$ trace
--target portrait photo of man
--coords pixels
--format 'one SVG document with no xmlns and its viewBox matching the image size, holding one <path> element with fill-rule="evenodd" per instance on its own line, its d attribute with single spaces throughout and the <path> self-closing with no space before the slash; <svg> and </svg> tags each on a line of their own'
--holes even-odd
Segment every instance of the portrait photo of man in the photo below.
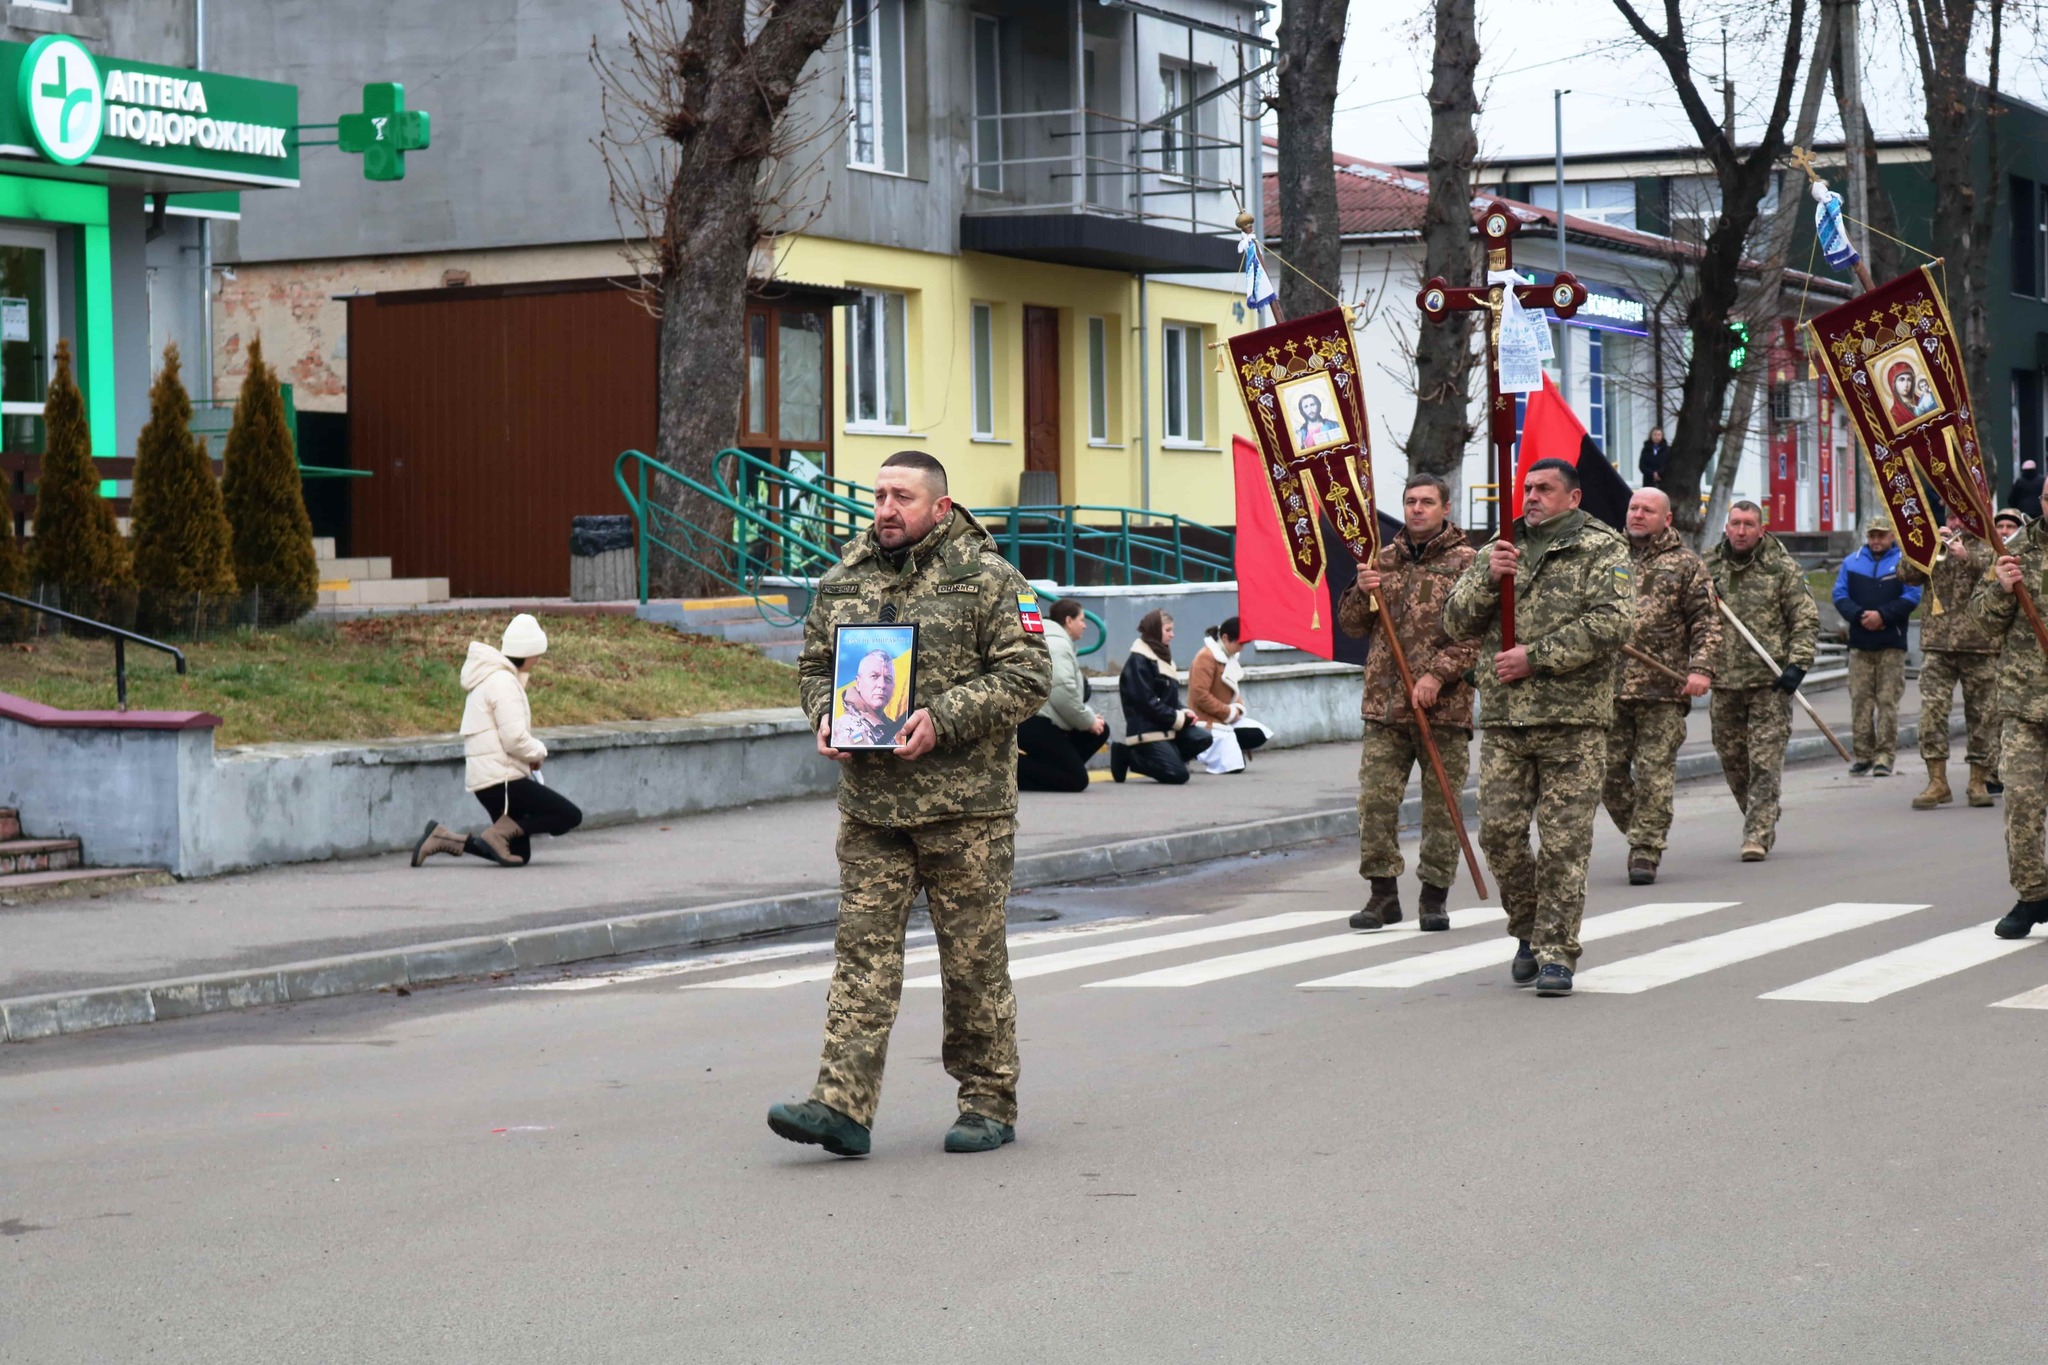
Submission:
<svg viewBox="0 0 2048 1365">
<path fill-rule="evenodd" d="M 831 731 L 832 743 L 835 748 L 881 747 L 895 744 L 902 722 L 901 718 L 891 719 L 889 713 L 896 686 L 895 662 L 887 652 L 878 648 L 870 650 L 859 658 L 853 681 L 844 688 L 845 711 L 835 719 Z"/>
<path fill-rule="evenodd" d="M 1282 385 L 1281 401 L 1287 416 L 1288 430 L 1296 453 L 1305 454 L 1347 441 L 1349 436 L 1328 374 L 1318 373 Z"/>
</svg>

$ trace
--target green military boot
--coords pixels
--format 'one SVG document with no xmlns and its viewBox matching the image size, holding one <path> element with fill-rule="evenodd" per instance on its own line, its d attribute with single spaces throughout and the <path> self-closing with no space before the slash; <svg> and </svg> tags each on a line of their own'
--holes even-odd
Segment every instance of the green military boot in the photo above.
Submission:
<svg viewBox="0 0 2048 1365">
<path fill-rule="evenodd" d="M 979 1113 L 967 1112 L 961 1114 L 944 1136 L 943 1149 L 949 1153 L 971 1153 L 992 1151 L 1015 1140 L 1014 1125 L 999 1122 Z"/>
<path fill-rule="evenodd" d="M 772 1105 L 768 1115 L 768 1126 L 779 1136 L 789 1141 L 820 1146 L 835 1156 L 863 1156 L 869 1154 L 871 1147 L 870 1129 L 815 1099 L 797 1103 Z"/>
</svg>

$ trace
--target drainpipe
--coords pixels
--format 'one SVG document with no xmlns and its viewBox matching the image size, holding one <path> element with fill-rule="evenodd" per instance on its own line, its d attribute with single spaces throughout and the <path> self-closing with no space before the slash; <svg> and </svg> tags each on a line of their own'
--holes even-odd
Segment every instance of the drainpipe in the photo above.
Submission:
<svg viewBox="0 0 2048 1365">
<path fill-rule="evenodd" d="M 1140 491 L 1140 507 L 1149 514 L 1151 508 L 1151 450 L 1149 428 L 1150 397 L 1149 376 L 1149 348 L 1148 277 L 1141 272 L 1138 276 L 1139 317 L 1138 321 L 1140 381 L 1139 432 L 1141 486 Z"/>
<path fill-rule="evenodd" d="M 201 371 L 202 391 L 208 401 L 215 399 L 214 372 L 214 330 L 212 312 L 213 264 L 210 218 L 200 217 L 202 270 L 202 341 L 203 359 Z M 194 0 L 195 26 L 195 70 L 206 70 L 206 49 L 205 34 L 206 0 Z"/>
</svg>

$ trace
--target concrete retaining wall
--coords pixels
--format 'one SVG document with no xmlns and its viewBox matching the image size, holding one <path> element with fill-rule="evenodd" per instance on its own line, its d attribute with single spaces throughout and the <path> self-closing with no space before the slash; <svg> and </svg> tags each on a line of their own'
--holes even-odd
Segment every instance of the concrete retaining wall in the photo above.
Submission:
<svg viewBox="0 0 2048 1365">
<path fill-rule="evenodd" d="M 1355 741 L 1361 738 L 1360 698 L 1363 671 L 1349 664 L 1319 662 L 1304 664 L 1253 666 L 1245 669 L 1243 689 L 1249 715 L 1273 728 L 1272 748 L 1339 741 Z M 1112 737 L 1120 740 L 1126 734 L 1115 674 L 1090 675 L 1091 705 L 1109 719 Z M 1084 661 L 1084 669 L 1102 667 L 1096 656 Z"/>
</svg>

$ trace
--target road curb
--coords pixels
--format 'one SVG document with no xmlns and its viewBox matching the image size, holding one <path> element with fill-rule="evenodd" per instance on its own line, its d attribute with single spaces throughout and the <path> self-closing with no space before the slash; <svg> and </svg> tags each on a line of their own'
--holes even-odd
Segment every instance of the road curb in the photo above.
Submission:
<svg viewBox="0 0 2048 1365">
<path fill-rule="evenodd" d="M 289 964 L 0 1000 L 0 1041 L 14 1042 L 374 991 L 425 986 L 658 950 L 683 949 L 831 924 L 836 914 L 837 891 L 817 890 L 387 949 Z M 1028 889 L 1134 875 L 1356 835 L 1356 808 L 1348 802 L 1327 809 L 1081 848 L 1026 855 L 1017 860 L 1013 885 Z M 1824 736 L 1803 734 L 1787 744 L 1788 764 L 1837 758 Z M 1687 782 L 1720 774 L 1719 758 L 1712 751 L 1680 756 L 1676 778 Z M 1898 749 L 1910 754 L 1917 744 L 1917 725 L 1900 725 Z M 1419 821 L 1420 797 L 1404 800 L 1399 818 L 1405 827 Z M 1476 790 L 1467 788 L 1462 803 L 1468 816 L 1476 813 Z M 1951 733 L 1966 733 L 1959 721 Z"/>
</svg>

